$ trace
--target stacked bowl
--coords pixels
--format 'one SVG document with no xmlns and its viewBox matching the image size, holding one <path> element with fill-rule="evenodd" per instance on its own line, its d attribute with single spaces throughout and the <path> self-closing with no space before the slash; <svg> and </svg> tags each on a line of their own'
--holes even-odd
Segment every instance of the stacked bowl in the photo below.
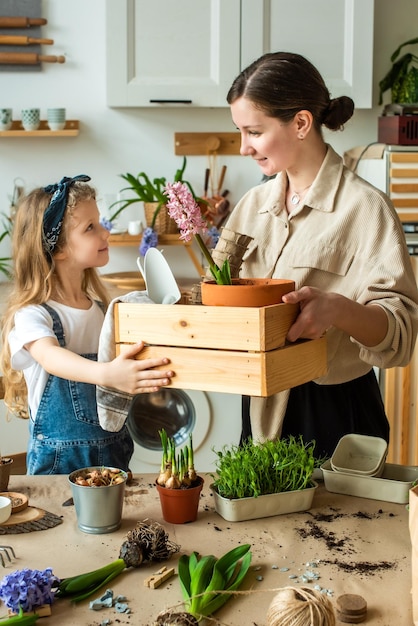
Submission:
<svg viewBox="0 0 418 626">
<path fill-rule="evenodd" d="M 388 449 L 387 442 L 382 438 L 356 434 L 349 434 L 342 437 L 338 443 L 331 458 L 331 466 L 334 471 L 350 474 L 373 477 L 380 477 L 383 472 Z"/>
<path fill-rule="evenodd" d="M 386 462 L 388 444 L 383 438 L 354 434 L 350 434 L 342 437 L 339 441 L 330 459 L 326 460 L 321 466 L 325 487 L 329 491 L 341 494 L 403 504 L 407 504 L 409 499 L 409 491 L 418 479 L 418 467 L 398 465 Z"/>
</svg>

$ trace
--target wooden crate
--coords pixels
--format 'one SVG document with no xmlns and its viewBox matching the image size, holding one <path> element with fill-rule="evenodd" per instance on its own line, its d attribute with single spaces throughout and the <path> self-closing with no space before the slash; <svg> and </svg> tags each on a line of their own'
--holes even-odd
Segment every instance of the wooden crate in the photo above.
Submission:
<svg viewBox="0 0 418 626">
<path fill-rule="evenodd" d="M 174 388 L 233 393 L 265 397 L 324 375 L 327 369 L 326 339 L 304 340 L 286 345 L 286 332 L 297 316 L 298 305 L 281 304 L 260 308 L 212 307 L 184 305 L 165 305 L 118 303 L 115 307 L 115 338 L 118 354 L 124 352 L 133 342 L 144 341 L 147 345 L 138 358 L 167 356 L 176 375 L 172 382 Z"/>
</svg>

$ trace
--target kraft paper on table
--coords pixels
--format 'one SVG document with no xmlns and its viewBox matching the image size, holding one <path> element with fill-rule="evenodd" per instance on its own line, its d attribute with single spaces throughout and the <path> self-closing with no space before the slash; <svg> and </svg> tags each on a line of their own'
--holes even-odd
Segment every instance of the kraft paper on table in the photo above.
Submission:
<svg viewBox="0 0 418 626">
<path fill-rule="evenodd" d="M 409 528 L 412 547 L 411 567 L 412 573 L 412 592 L 413 620 L 414 626 L 418 626 L 418 486 L 410 490 L 409 495 Z"/>
<path fill-rule="evenodd" d="M 170 539 L 181 546 L 180 552 L 164 563 L 148 563 L 138 568 L 129 568 L 109 584 L 115 596 L 124 595 L 131 611 L 129 620 L 116 612 L 114 608 L 102 610 L 99 615 L 89 608 L 89 600 L 74 604 L 65 598 L 52 604 L 52 616 L 38 622 L 39 626 L 85 626 L 111 620 L 113 624 L 142 626 L 154 623 L 159 612 L 167 608 L 181 606 L 182 596 L 177 575 L 156 589 L 145 586 L 143 582 L 165 565 L 176 570 L 180 556 L 196 551 L 202 555 L 212 554 L 218 557 L 239 544 L 248 543 L 252 545 L 253 560 L 242 589 L 252 591 L 247 595 L 237 595 L 215 614 L 220 623 L 230 626 L 265 625 L 268 606 L 279 589 L 292 583 L 288 576 L 295 575 L 298 582 L 306 570 L 319 574 L 319 580 L 311 582 L 332 591 L 331 601 L 335 604 L 341 594 L 359 594 L 368 602 L 368 616 L 364 626 L 412 626 L 412 618 L 410 557 L 411 545 L 408 529 L 408 513 L 405 504 L 395 504 L 331 493 L 319 484 L 309 511 L 235 523 L 228 522 L 215 513 L 210 474 L 201 474 L 205 481 L 196 522 L 188 524 L 168 524 L 162 518 L 160 501 L 154 485 L 156 473 L 134 475 L 134 480 L 126 485 L 121 527 L 112 533 L 95 535 L 78 530 L 75 506 L 63 506 L 72 495 L 67 475 L 11 475 L 10 489 L 29 496 L 29 505 L 49 511 L 62 518 L 64 522 L 43 532 L 0 537 L 0 544 L 12 544 L 16 557 L 3 568 L 0 562 L 0 577 L 17 569 L 51 567 L 55 575 L 63 577 L 84 573 L 103 566 L 118 558 L 121 545 L 139 520 L 154 520 L 164 526 Z M 90 599 L 102 596 L 106 586 Z M 6 612 L 0 602 L 0 615 Z"/>
</svg>

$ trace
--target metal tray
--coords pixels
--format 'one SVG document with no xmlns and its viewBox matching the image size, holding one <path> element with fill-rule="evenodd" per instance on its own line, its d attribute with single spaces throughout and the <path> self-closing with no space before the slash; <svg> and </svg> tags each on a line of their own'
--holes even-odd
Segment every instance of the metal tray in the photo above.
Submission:
<svg viewBox="0 0 418 626">
<path fill-rule="evenodd" d="M 418 466 L 405 466 L 386 463 L 381 477 L 365 476 L 344 473 L 333 471 L 329 459 L 321 467 L 323 473 L 324 483 L 327 490 L 331 492 L 402 504 L 407 504 L 409 500 L 409 491 L 414 482 L 418 480 Z"/>
</svg>

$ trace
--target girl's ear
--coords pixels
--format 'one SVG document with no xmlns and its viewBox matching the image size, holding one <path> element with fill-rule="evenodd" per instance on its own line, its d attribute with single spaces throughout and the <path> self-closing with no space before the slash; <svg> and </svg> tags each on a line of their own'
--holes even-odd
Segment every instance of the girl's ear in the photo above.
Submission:
<svg viewBox="0 0 418 626">
<path fill-rule="evenodd" d="M 59 260 L 57 261 L 64 260 L 67 258 L 67 253 L 65 249 L 65 248 L 60 251 L 56 252 L 53 256 L 54 256 L 54 260 Z"/>
<path fill-rule="evenodd" d="M 307 110 L 301 110 L 296 114 L 295 119 L 298 136 L 299 139 L 304 139 L 311 129 L 313 124 L 313 116 L 311 112 Z"/>
</svg>

